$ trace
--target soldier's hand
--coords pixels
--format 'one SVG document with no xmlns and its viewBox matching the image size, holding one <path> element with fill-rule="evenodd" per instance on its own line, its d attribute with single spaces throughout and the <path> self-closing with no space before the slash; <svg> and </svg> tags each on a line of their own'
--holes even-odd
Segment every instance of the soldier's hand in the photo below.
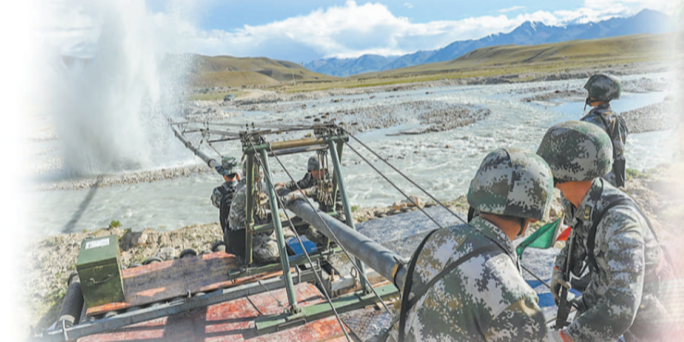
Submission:
<svg viewBox="0 0 684 342">
<path fill-rule="evenodd" d="M 550 284 L 551 289 L 550 289 L 553 296 L 556 304 L 558 304 L 560 299 L 560 294 L 561 286 L 569 290 L 571 288 L 571 284 L 566 280 L 561 270 L 555 267 L 554 267 Z"/>
<path fill-rule="evenodd" d="M 293 191 L 283 196 L 283 202 L 287 205 L 297 200 L 303 199 L 306 200 L 306 196 L 303 191 L 296 190 L 298 191 Z"/>
</svg>

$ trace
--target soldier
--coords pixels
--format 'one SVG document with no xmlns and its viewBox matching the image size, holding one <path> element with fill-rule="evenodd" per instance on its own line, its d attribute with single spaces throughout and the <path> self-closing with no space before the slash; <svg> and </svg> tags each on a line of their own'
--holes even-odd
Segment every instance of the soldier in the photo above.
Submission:
<svg viewBox="0 0 684 342">
<path fill-rule="evenodd" d="M 243 184 L 241 176 L 237 169 L 238 164 L 234 157 L 224 157 L 221 165 L 217 167 L 217 171 L 224 177 L 224 183 L 220 186 L 214 188 L 211 197 L 212 204 L 220 210 L 220 214 L 219 218 L 222 231 L 225 231 L 229 225 L 228 219 L 231 205 L 234 194 L 242 183 Z"/>
<path fill-rule="evenodd" d="M 420 244 L 409 264 L 404 286 L 399 324 L 395 326 L 390 338 L 401 341 L 538 341 L 546 338 L 548 330 L 535 292 L 522 277 L 512 240 L 524 233 L 529 223 L 542 219 L 550 205 L 553 189 L 553 181 L 550 169 L 543 160 L 532 152 L 511 148 L 495 150 L 487 155 L 470 184 L 468 203 L 480 212 L 469 223 L 433 231 Z"/>
<path fill-rule="evenodd" d="M 657 341 L 657 333 L 654 328 L 655 322 L 667 318 L 668 314 L 659 298 L 660 278 L 665 276 L 671 270 L 647 221 L 636 204 L 625 194 L 601 178 L 611 167 L 613 153 L 610 138 L 604 131 L 595 125 L 577 121 L 571 121 L 552 126 L 546 133 L 537 152 L 549 164 L 554 176 L 555 187 L 561 190 L 565 202 L 572 204 L 566 209 L 566 215 L 571 221 L 575 236 L 572 248 L 572 273 L 581 276 L 582 261 L 586 260 L 589 266 L 590 282 L 582 297 L 574 302 L 579 309 L 574 321 L 566 328 L 552 335 L 558 340 L 561 335 L 564 341 L 615 341 L 623 334 L 626 341 Z M 552 293 L 558 302 L 560 286 L 569 288 L 568 277 L 563 275 L 569 246 L 565 246 L 556 259 L 551 282 Z"/>
<path fill-rule="evenodd" d="M 613 150 L 613 169 L 603 177 L 612 184 L 617 187 L 623 187 L 625 183 L 626 171 L 626 165 L 625 150 L 626 138 L 629 132 L 624 119 L 612 110 L 609 101 L 620 98 L 622 87 L 619 79 L 611 75 L 605 74 L 597 74 L 590 77 L 584 87 L 588 91 L 588 95 L 585 106 L 588 105 L 593 107 L 589 113 L 580 120 L 592 123 L 602 128 L 611 138 Z"/>
<path fill-rule="evenodd" d="M 247 186 L 241 186 L 235 194 L 231 206 L 229 216 L 229 226 L 224 235 L 224 239 L 226 247 L 226 252 L 243 257 L 245 254 L 244 242 L 245 243 L 246 224 Z M 268 233 L 257 233 L 253 235 L 253 251 L 254 261 L 259 264 L 276 262 L 279 257 L 279 251 L 277 241 L 274 232 Z M 286 204 L 293 200 L 305 197 L 300 191 L 293 191 L 286 195 L 281 196 L 281 200 Z M 263 204 L 267 203 L 267 197 L 265 193 L 257 190 L 255 192 L 255 199 Z M 266 190 L 266 185 L 261 179 L 260 173 L 256 171 L 254 181 L 256 186 Z M 269 222 L 269 217 L 261 217 L 254 215 L 254 224 L 263 224 Z M 285 228 L 283 232 L 286 238 L 295 235 Z M 242 172 L 247 175 L 246 162 Z M 255 212 L 257 206 L 254 205 Z"/>
<path fill-rule="evenodd" d="M 326 212 L 334 211 L 331 200 L 327 194 L 318 192 L 325 190 L 322 188 L 332 189 L 332 183 L 322 184 L 323 179 L 327 171 L 323 167 L 322 169 L 317 156 L 311 156 L 307 163 L 307 172 L 301 180 L 297 181 L 291 181 L 284 185 L 282 183 L 276 184 L 292 191 L 298 189 L 307 190 L 305 192 L 307 196 L 314 197 L 319 204 L 319 210 Z M 342 214 L 342 203 L 341 194 L 338 189 L 335 211 L 336 209 L 340 217 Z"/>
<path fill-rule="evenodd" d="M 320 164 L 316 155 L 309 158 L 307 165 L 307 172 L 301 180 L 297 181 L 292 181 L 288 182 L 285 186 L 288 190 L 297 190 L 298 188 L 303 189 L 312 188 L 310 187 L 316 186 L 318 181 L 323 177 L 325 170 L 321 170 Z"/>
</svg>

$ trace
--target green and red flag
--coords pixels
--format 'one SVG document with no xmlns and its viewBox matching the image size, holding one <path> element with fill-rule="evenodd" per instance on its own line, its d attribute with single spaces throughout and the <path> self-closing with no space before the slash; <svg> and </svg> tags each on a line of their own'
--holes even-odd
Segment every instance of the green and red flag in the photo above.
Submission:
<svg viewBox="0 0 684 342">
<path fill-rule="evenodd" d="M 571 228 L 569 227 L 561 233 L 561 223 L 563 218 L 562 214 L 558 219 L 541 227 L 516 247 L 517 256 L 522 259 L 523 252 L 528 247 L 543 249 L 547 249 L 553 246 L 556 241 L 566 241 Z"/>
</svg>

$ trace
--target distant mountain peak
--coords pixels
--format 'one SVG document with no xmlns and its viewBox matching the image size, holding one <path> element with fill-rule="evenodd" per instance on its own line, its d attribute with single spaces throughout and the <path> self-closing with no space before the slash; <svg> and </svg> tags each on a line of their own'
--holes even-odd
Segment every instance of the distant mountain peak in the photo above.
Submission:
<svg viewBox="0 0 684 342">
<path fill-rule="evenodd" d="M 632 17 L 616 17 L 597 22 L 590 22 L 586 16 L 579 17 L 562 25 L 554 26 L 547 25 L 542 22 L 526 21 L 508 33 L 501 33 L 490 34 L 483 38 L 455 41 L 440 49 L 429 51 L 419 51 L 401 56 L 391 56 L 365 55 L 358 58 L 342 59 L 323 59 L 304 64 L 311 70 L 328 75 L 345 76 L 366 72 L 370 72 L 407 67 L 421 64 L 446 61 L 455 59 L 479 48 L 510 44 L 523 45 L 533 45 L 583 39 L 605 38 L 625 35 L 649 33 L 654 34 L 668 32 L 675 29 L 670 17 L 663 13 L 648 9 L 644 9 Z"/>
</svg>

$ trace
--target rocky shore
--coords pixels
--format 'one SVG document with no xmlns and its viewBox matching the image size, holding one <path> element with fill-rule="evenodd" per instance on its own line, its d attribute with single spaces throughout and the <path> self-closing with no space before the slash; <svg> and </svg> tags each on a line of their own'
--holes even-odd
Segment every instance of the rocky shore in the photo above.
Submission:
<svg viewBox="0 0 684 342">
<path fill-rule="evenodd" d="M 646 106 L 629 111 L 621 113 L 625 120 L 629 129 L 630 133 L 639 133 L 671 129 L 677 126 L 681 121 L 674 109 L 674 102 L 666 99 L 666 101 L 651 105 Z"/>
<path fill-rule="evenodd" d="M 34 189 L 41 191 L 62 190 L 78 190 L 97 187 L 99 188 L 126 184 L 132 184 L 157 181 L 182 177 L 186 177 L 197 174 L 206 173 L 211 173 L 216 171 L 203 164 L 190 166 L 133 172 L 111 175 L 104 175 L 95 177 L 76 179 L 64 179 L 57 182 L 45 183 L 38 183 Z"/>
</svg>

